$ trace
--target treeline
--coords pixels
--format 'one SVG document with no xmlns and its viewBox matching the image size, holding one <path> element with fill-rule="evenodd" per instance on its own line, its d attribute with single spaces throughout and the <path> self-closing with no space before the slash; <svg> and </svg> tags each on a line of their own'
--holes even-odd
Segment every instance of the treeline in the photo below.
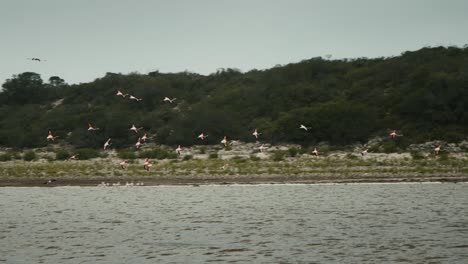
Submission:
<svg viewBox="0 0 468 264">
<path fill-rule="evenodd" d="M 234 69 L 221 69 L 207 76 L 186 72 L 167 74 L 156 72 L 145 74 L 122 74 L 110 73 L 92 82 L 69 86 L 61 77 L 52 77 L 45 83 L 37 73 L 27 72 L 16 75 L 4 82 L 0 98 L 0 146 L 20 148 L 41 147 L 49 144 L 46 140 L 48 130 L 52 130 L 59 143 L 70 144 L 78 148 L 100 148 L 108 137 L 112 137 L 112 147 L 121 148 L 134 146 L 141 133 L 136 134 L 128 128 L 133 124 L 147 132 L 151 142 L 167 145 L 190 145 L 202 143 L 196 136 L 202 132 L 209 135 L 202 144 L 218 144 L 223 137 L 249 142 L 255 141 L 252 132 L 256 127 L 261 134 L 260 141 L 267 143 L 297 143 L 308 147 L 323 141 L 336 146 L 359 142 L 363 143 L 374 136 L 387 136 L 393 128 L 405 136 L 397 138 L 401 146 L 432 140 L 460 141 L 468 136 L 468 47 L 438 47 L 403 53 L 397 57 L 372 59 L 328 60 L 319 57 L 266 70 L 254 70 L 244 73 Z M 116 96 L 117 89 L 143 99 L 139 102 Z M 166 96 L 178 98 L 172 104 L 161 100 Z M 101 129 L 88 133 L 88 122 Z M 308 132 L 298 128 L 301 123 L 310 128 Z"/>
</svg>

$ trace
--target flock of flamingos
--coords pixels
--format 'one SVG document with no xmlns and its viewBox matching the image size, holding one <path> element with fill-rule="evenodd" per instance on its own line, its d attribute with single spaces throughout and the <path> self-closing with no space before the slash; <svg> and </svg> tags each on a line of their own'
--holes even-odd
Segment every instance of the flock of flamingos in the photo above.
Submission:
<svg viewBox="0 0 468 264">
<path fill-rule="evenodd" d="M 117 91 L 116 96 L 119 96 L 123 98 L 128 98 L 137 102 L 141 101 L 142 99 L 129 94 L 125 94 L 118 90 Z M 134 147 L 138 150 L 140 149 L 142 142 L 146 142 L 148 138 L 147 133 L 144 133 L 143 136 L 139 137 Z M 147 158 L 143 166 L 145 170 L 150 171 L 153 166 L 154 166 L 155 162 L 148 159 Z M 220 143 L 226 146 L 230 145 L 239 141 L 236 140 L 232 140 L 229 143 L 225 135 Z M 59 137 L 53 135 L 52 131 L 49 131 L 46 139 L 49 141 L 53 141 Z M 103 145 L 103 149 L 106 150 L 111 144 L 111 138 L 109 137 Z M 166 97 L 161 101 L 169 103 L 173 103 L 177 98 L 172 98 Z M 95 127 L 90 123 L 88 123 L 88 130 L 90 132 L 99 130 L 100 129 Z M 137 128 L 133 123 L 129 130 L 139 133 L 142 128 Z M 388 135 L 392 138 L 403 135 L 397 134 L 396 130 L 392 130 L 392 132 Z M 263 152 L 267 148 L 262 144 L 256 148 L 258 151 Z M 255 129 L 251 134 L 257 139 L 261 134 Z M 126 160 L 122 160 L 119 164 L 122 169 L 126 169 Z M 202 133 L 198 135 L 199 140 L 203 140 L 209 135 Z M 438 145 L 434 150 L 434 154 L 438 155 L 442 145 Z M 182 150 L 181 145 L 179 145 L 175 150 L 180 157 Z M 75 154 L 71 156 L 66 160 L 74 160 L 78 159 L 78 154 Z M 307 132 L 309 128 L 302 124 L 300 124 L 299 129 L 302 129 Z M 312 152 L 313 155 L 318 156 L 319 153 L 316 147 Z M 361 155 L 365 156 L 368 152 L 368 149 L 361 150 Z"/>
</svg>

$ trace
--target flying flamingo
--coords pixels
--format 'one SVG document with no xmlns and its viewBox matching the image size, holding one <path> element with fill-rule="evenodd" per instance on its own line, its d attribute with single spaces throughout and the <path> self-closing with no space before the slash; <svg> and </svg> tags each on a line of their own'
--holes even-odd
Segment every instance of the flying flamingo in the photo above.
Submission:
<svg viewBox="0 0 468 264">
<path fill-rule="evenodd" d="M 124 94 L 119 90 L 118 89 L 116 95 L 118 96 L 122 96 L 124 98 L 129 94 Z"/>
<path fill-rule="evenodd" d="M 441 147 L 441 145 L 439 145 L 434 149 L 435 155 L 438 155 L 440 151 Z"/>
<path fill-rule="evenodd" d="M 392 130 L 392 131 L 389 135 L 392 137 L 390 138 L 395 138 L 397 136 L 403 136 L 401 134 L 397 134 L 396 130 Z"/>
<path fill-rule="evenodd" d="M 301 124 L 299 128 L 300 129 L 305 129 L 303 130 L 308 131 L 308 127 L 307 127 L 302 124 Z"/>
<path fill-rule="evenodd" d="M 141 140 L 143 140 L 143 142 L 146 142 L 147 138 L 148 140 L 147 133 L 143 133 L 145 134 L 141 137 Z"/>
<path fill-rule="evenodd" d="M 138 140 L 136 144 L 135 145 L 137 150 L 139 150 L 141 143 L 141 138 L 138 138 Z"/>
<path fill-rule="evenodd" d="M 100 128 L 97 128 L 93 127 L 91 123 L 88 123 L 88 131 L 100 130 L 98 129 Z"/>
<path fill-rule="evenodd" d="M 166 96 L 163 100 L 163 101 L 171 103 L 177 99 L 175 98 L 171 99 L 167 97 Z"/>
<path fill-rule="evenodd" d="M 132 95 L 131 94 L 129 98 L 130 100 L 141 101 L 142 99 L 135 97 Z"/>
<path fill-rule="evenodd" d="M 104 148 L 105 151 L 107 147 L 111 145 L 110 140 L 111 142 L 111 138 L 107 138 L 109 139 L 105 142 L 103 149 Z"/>
<path fill-rule="evenodd" d="M 257 130 L 256 128 L 252 134 L 253 135 L 257 138 L 258 138 L 258 136 L 262 133 L 258 133 Z"/>
<path fill-rule="evenodd" d="M 147 158 L 144 163 L 143 166 L 144 170 L 145 168 L 146 170 L 149 163 L 149 159 Z"/>
<path fill-rule="evenodd" d="M 363 156 L 367 154 L 368 153 L 368 149 L 366 149 L 362 151 L 361 154 Z"/>
<path fill-rule="evenodd" d="M 204 135 L 204 133 L 202 133 L 197 137 L 200 138 L 201 140 L 205 140 L 203 139 L 209 136 L 208 135 Z"/>
<path fill-rule="evenodd" d="M 136 133 L 138 133 L 138 130 L 143 128 L 144 127 L 136 128 L 136 127 L 133 123 L 132 126 L 129 130 L 131 130 L 135 132 Z"/>
<path fill-rule="evenodd" d="M 72 160 L 76 160 L 78 155 L 80 154 L 75 154 L 71 156 L 66 160 L 68 161 Z"/>
<path fill-rule="evenodd" d="M 226 136 L 224 136 L 223 140 L 220 142 L 225 145 L 225 148 L 227 146 L 228 142 Z"/>
<path fill-rule="evenodd" d="M 318 156 L 318 151 L 315 147 L 314 150 L 312 153 L 316 156 Z"/>
<path fill-rule="evenodd" d="M 48 136 L 46 138 L 49 142 L 50 140 L 54 141 L 56 137 L 57 139 L 58 137 L 59 136 L 55 136 L 55 138 L 50 130 L 48 133 Z"/>
<path fill-rule="evenodd" d="M 262 151 L 268 147 L 263 146 L 265 145 L 264 144 L 261 144 L 258 148 L 260 152 L 264 152 Z"/>
<path fill-rule="evenodd" d="M 146 170 L 149 171 L 150 171 L 152 167 L 155 163 L 153 160 L 152 162 L 148 162 L 147 167 L 146 165 Z"/>
<path fill-rule="evenodd" d="M 178 145 L 177 149 L 176 147 L 176 151 L 178 154 L 179 157 L 181 154 L 181 149 L 182 151 L 181 146 L 182 145 Z"/>
<path fill-rule="evenodd" d="M 126 162 L 128 161 L 124 160 L 119 163 L 121 168 L 124 169 L 126 169 Z"/>
</svg>

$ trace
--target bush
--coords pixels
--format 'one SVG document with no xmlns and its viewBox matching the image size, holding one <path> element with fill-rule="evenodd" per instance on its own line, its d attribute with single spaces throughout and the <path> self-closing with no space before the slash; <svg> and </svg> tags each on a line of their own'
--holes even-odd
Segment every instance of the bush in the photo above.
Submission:
<svg viewBox="0 0 468 264">
<path fill-rule="evenodd" d="M 275 161 L 280 161 L 284 160 L 284 157 L 286 153 L 286 151 L 278 150 L 274 151 L 273 154 L 272 159 Z"/>
<path fill-rule="evenodd" d="M 393 141 L 389 141 L 387 142 L 382 145 L 383 151 L 385 153 L 393 153 L 398 151 L 398 149 L 395 142 Z"/>
<path fill-rule="evenodd" d="M 251 154 L 249 158 L 250 158 L 251 161 L 259 161 L 260 159 L 260 158 L 253 154 Z"/>
<path fill-rule="evenodd" d="M 184 161 L 187 161 L 192 159 L 194 157 L 191 155 L 185 155 L 183 158 Z"/>
<path fill-rule="evenodd" d="M 425 158 L 426 157 L 419 152 L 417 151 L 411 151 L 410 154 L 411 155 L 413 160 L 421 160 Z"/>
<path fill-rule="evenodd" d="M 100 157 L 100 156 L 99 152 L 95 149 L 85 148 L 81 148 L 83 149 L 77 149 L 75 152 L 75 154 L 78 154 L 78 158 L 81 160 L 86 160 Z"/>
<path fill-rule="evenodd" d="M 206 152 L 206 148 L 205 147 L 201 147 L 200 150 L 200 154 L 205 154 Z"/>
<path fill-rule="evenodd" d="M 299 150 L 296 148 L 290 148 L 288 149 L 289 155 L 290 157 L 294 157 L 298 154 Z"/>
<path fill-rule="evenodd" d="M 209 159 L 217 159 L 218 157 L 218 153 L 214 152 L 216 153 L 210 153 L 209 155 Z"/>
<path fill-rule="evenodd" d="M 56 158 L 54 159 L 59 160 L 65 160 L 70 157 L 70 155 L 68 151 L 61 149 L 55 152 Z"/>
<path fill-rule="evenodd" d="M 140 158 L 159 159 L 175 159 L 177 158 L 177 154 L 174 152 L 170 152 L 164 149 L 158 147 L 151 150 L 148 150 L 140 152 L 139 156 Z"/>
<path fill-rule="evenodd" d="M 134 151 L 128 150 L 122 150 L 118 152 L 117 156 L 121 159 L 128 160 L 132 160 L 137 158 L 137 156 Z"/>
<path fill-rule="evenodd" d="M 7 153 L 9 152 L 5 153 L 1 155 L 0 156 L 0 161 L 9 161 L 13 158 L 12 157 L 11 153 Z"/>
<path fill-rule="evenodd" d="M 23 160 L 27 161 L 31 161 L 35 159 L 36 159 L 36 153 L 33 151 L 27 151 L 23 156 Z"/>
</svg>

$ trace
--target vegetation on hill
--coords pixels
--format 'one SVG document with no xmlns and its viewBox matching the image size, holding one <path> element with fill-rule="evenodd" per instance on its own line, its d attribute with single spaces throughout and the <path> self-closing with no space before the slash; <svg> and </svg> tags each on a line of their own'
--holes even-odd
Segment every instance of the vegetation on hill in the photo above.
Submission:
<svg viewBox="0 0 468 264">
<path fill-rule="evenodd" d="M 202 132 L 209 135 L 202 143 L 218 145 L 223 136 L 248 142 L 255 141 L 251 133 L 256 127 L 261 134 L 260 141 L 271 143 L 297 143 L 308 147 L 322 141 L 339 146 L 357 142 L 365 142 L 373 136 L 387 136 L 393 128 L 405 136 L 396 139 L 401 146 L 432 140 L 460 141 L 468 135 L 468 46 L 463 48 L 453 47 L 425 48 L 396 57 L 371 59 L 363 58 L 348 60 L 327 60 L 319 57 L 266 70 L 254 70 L 244 73 L 234 69 L 221 69 L 207 76 L 186 72 L 176 73 L 122 74 L 110 73 L 89 83 L 69 85 L 57 75 L 44 82 L 38 73 L 26 72 L 15 75 L 3 83 L 0 95 L 0 146 L 19 148 L 41 147 L 48 144 L 46 137 L 49 130 L 53 131 L 59 143 L 71 144 L 77 148 L 102 148 L 103 143 L 110 137 L 114 148 L 132 147 L 140 135 L 128 129 L 134 124 L 147 132 L 151 142 L 168 145 L 193 145 L 201 142 L 196 136 Z M 143 99 L 139 102 L 116 96 L 117 89 Z M 165 96 L 178 98 L 172 103 L 161 101 Z M 101 130 L 87 132 L 88 122 Z M 301 123 L 310 128 L 308 132 L 298 128 Z"/>
</svg>

